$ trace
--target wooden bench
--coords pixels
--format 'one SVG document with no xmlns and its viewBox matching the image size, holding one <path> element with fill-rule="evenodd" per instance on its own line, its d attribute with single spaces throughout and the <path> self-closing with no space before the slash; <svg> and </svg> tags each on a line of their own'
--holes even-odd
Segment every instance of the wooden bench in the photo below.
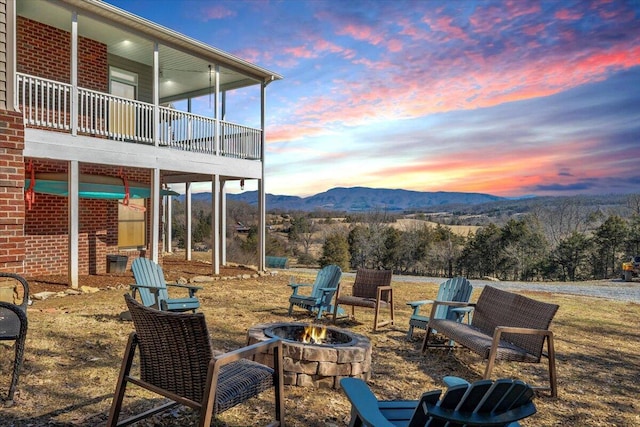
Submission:
<svg viewBox="0 0 640 427">
<path fill-rule="evenodd" d="M 485 286 L 476 304 L 442 301 L 435 301 L 432 307 L 432 311 L 422 348 L 423 353 L 430 347 L 443 347 L 452 348 L 451 344 L 433 343 L 429 341 L 436 331 L 479 355 L 487 360 L 484 379 L 489 379 L 496 360 L 502 360 L 539 363 L 543 355 L 548 358 L 549 382 L 550 386 L 543 388 L 551 391 L 552 397 L 557 397 L 557 387 L 553 333 L 548 327 L 560 306 L 539 301 L 489 286 Z M 474 307 L 471 324 L 458 323 L 454 320 L 433 318 L 438 305 L 465 306 Z M 547 352 L 543 351 L 545 340 L 547 344 Z"/>
<path fill-rule="evenodd" d="M 265 260 L 267 269 L 268 268 L 276 268 L 285 269 L 289 268 L 289 264 L 288 266 L 289 261 L 287 257 L 268 256 L 267 255 Z"/>
</svg>

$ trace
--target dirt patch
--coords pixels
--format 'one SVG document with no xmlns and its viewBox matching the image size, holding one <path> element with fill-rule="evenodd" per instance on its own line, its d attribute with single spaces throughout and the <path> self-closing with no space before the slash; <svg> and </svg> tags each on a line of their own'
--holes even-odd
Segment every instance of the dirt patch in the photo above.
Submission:
<svg viewBox="0 0 640 427">
<path fill-rule="evenodd" d="M 239 275 L 256 273 L 255 268 L 240 266 L 225 266 L 220 268 L 220 274 L 214 276 L 211 263 L 200 260 L 188 261 L 178 255 L 165 257 L 162 264 L 166 281 L 173 282 L 180 279 L 189 280 L 196 276 L 227 277 L 234 277 Z M 86 286 L 101 289 L 111 289 L 119 287 L 126 287 L 130 284 L 135 283 L 131 270 L 123 273 L 108 273 L 93 275 L 79 275 L 79 286 Z M 67 275 L 27 276 L 31 295 L 44 291 L 57 292 L 65 291 L 70 287 Z"/>
</svg>

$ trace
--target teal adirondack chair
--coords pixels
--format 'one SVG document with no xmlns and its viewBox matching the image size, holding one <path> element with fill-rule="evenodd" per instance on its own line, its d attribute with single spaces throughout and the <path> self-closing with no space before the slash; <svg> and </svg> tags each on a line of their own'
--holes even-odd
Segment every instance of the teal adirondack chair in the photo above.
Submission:
<svg viewBox="0 0 640 427">
<path fill-rule="evenodd" d="M 308 284 L 292 283 L 288 285 L 292 288 L 292 293 L 289 299 L 290 304 L 288 314 L 292 316 L 293 306 L 298 306 L 316 314 L 316 318 L 320 319 L 325 312 L 330 313 L 334 310 L 331 302 L 337 290 L 341 277 L 342 272 L 339 266 L 335 265 L 327 265 L 319 271 L 313 284 Z M 310 295 L 303 295 L 298 293 L 299 288 L 313 286 Z"/>
<path fill-rule="evenodd" d="M 195 312 L 200 306 L 199 299 L 194 295 L 202 287 L 186 285 L 166 283 L 163 271 L 161 267 L 150 259 L 144 258 L 136 258 L 132 264 L 132 269 L 136 283 L 131 285 L 132 295 L 135 299 L 136 293 L 139 293 L 142 304 L 148 307 L 154 307 L 160 310 L 176 312 L 192 311 Z M 182 298 L 170 298 L 168 292 L 168 286 L 187 289 L 190 296 Z"/>
<path fill-rule="evenodd" d="M 473 288 L 471 284 L 466 278 L 460 277 L 456 277 L 448 280 L 441 284 L 436 299 L 438 301 L 469 302 Z M 432 304 L 433 300 L 410 301 L 407 304 L 411 306 L 414 310 L 410 318 L 407 338 L 411 340 L 414 327 L 426 330 L 429 320 L 429 316 L 420 314 L 421 307 L 427 304 Z M 443 319 L 448 319 L 462 321 L 466 313 L 469 317 L 472 309 L 468 307 L 457 308 L 449 306 L 440 305 L 436 307 L 436 312 L 434 318 Z"/>
<path fill-rule="evenodd" d="M 492 426 L 515 427 L 520 425 L 517 421 L 535 414 L 537 410 L 533 402 L 534 392 L 531 386 L 519 380 L 506 379 L 477 381 L 471 384 L 461 378 L 445 376 L 444 381 L 448 388 L 444 394 L 439 390 L 425 392 L 419 400 L 378 401 L 364 381 L 358 378 L 343 378 L 340 382 L 341 388 L 352 405 L 350 426 L 377 427 L 387 427 L 440 426 L 448 425 L 463 426 Z"/>
</svg>

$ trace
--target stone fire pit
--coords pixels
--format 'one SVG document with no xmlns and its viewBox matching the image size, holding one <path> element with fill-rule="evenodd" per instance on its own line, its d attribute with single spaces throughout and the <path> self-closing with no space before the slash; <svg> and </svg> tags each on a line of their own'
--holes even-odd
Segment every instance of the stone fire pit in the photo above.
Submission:
<svg viewBox="0 0 640 427">
<path fill-rule="evenodd" d="M 283 339 L 283 356 L 284 384 L 307 387 L 330 388 L 339 388 L 340 379 L 346 377 L 355 377 L 368 380 L 370 376 L 372 348 L 369 339 L 365 336 L 341 329 L 327 326 L 327 336 L 331 342 L 322 344 L 304 343 L 296 340 L 300 330 L 309 325 L 304 323 L 288 322 L 255 325 L 248 330 L 248 343 L 252 344 L 270 339 L 276 335 Z M 256 361 L 267 365 L 272 366 L 272 358 L 265 354 L 256 356 Z"/>
</svg>

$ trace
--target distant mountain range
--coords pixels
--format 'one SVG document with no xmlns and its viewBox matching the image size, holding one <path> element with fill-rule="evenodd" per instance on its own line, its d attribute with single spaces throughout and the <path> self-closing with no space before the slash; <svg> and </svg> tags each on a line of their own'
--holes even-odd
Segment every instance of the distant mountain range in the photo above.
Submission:
<svg viewBox="0 0 640 427">
<path fill-rule="evenodd" d="M 435 207 L 457 205 L 473 205 L 506 200 L 510 199 L 479 193 L 445 192 L 423 192 L 398 189 L 382 189 L 362 187 L 355 187 L 347 188 L 339 187 L 312 196 L 304 197 L 266 194 L 266 207 L 268 211 L 314 211 L 318 210 L 356 212 L 362 212 L 378 210 L 402 212 L 402 211 L 428 209 L 432 211 Z M 241 201 L 253 205 L 257 205 L 258 195 L 257 190 L 238 194 L 228 194 L 228 200 Z M 192 195 L 192 200 L 211 201 L 211 193 L 197 193 Z M 180 196 L 179 200 L 184 200 L 184 196 Z"/>
</svg>

